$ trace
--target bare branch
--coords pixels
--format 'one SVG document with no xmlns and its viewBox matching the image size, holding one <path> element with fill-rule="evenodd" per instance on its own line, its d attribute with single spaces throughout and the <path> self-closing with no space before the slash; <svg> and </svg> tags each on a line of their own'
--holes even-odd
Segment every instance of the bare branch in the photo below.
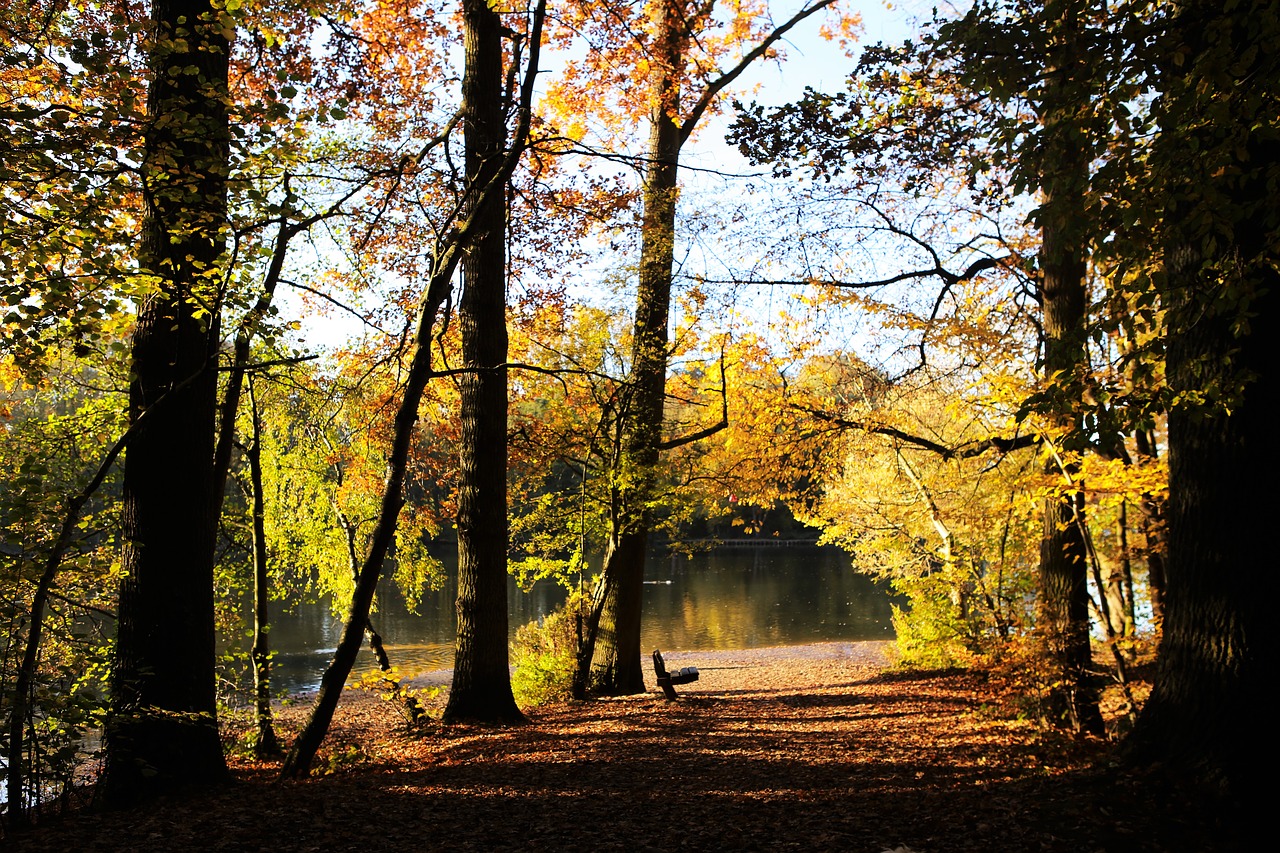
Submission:
<svg viewBox="0 0 1280 853">
<path fill-rule="evenodd" d="M 245 363 L 242 370 L 249 372 L 261 370 L 272 367 L 292 365 L 318 359 L 318 353 L 299 356 L 275 359 L 259 362 Z M 219 372 L 228 372 L 238 369 L 236 364 L 218 368 Z"/>
<path fill-rule="evenodd" d="M 727 386 L 725 375 L 724 353 L 722 348 L 720 359 L 721 389 L 720 389 L 722 408 L 720 420 L 712 425 L 685 436 L 658 442 L 657 449 L 661 451 L 669 450 L 705 439 L 728 427 Z"/>
<path fill-rule="evenodd" d="M 946 446 L 926 438 L 908 433 L 895 427 L 868 421 L 852 420 L 799 404 L 791 404 L 792 409 L 804 412 L 817 419 L 844 429 L 854 429 L 891 438 L 934 453 L 946 460 L 971 458 L 979 456 L 994 449 L 1003 455 L 1019 449 L 1039 446 L 1043 441 L 1041 436 L 1032 434 L 1018 435 L 1011 438 L 995 436 L 967 441 L 953 447 Z"/>
<path fill-rule="evenodd" d="M 548 376 L 559 379 L 565 376 L 584 376 L 612 382 L 623 382 L 613 377 L 599 372 L 581 368 L 552 368 L 520 362 L 506 362 L 489 366 L 477 366 L 450 368 L 432 371 L 432 378 L 441 378 L 472 374 L 497 373 L 501 371 L 522 370 Z"/>
</svg>

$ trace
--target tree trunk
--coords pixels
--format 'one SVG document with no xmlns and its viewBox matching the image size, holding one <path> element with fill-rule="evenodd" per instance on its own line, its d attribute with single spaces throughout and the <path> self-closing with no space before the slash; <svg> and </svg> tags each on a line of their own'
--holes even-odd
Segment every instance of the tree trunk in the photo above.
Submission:
<svg viewBox="0 0 1280 853">
<path fill-rule="evenodd" d="M 1119 558 L 1116 565 L 1110 566 L 1107 573 L 1107 596 L 1111 603 L 1111 611 L 1118 614 L 1115 624 L 1116 632 L 1127 639 L 1136 633 L 1135 607 L 1133 591 L 1132 564 L 1128 525 L 1128 502 L 1122 500 L 1120 507 L 1118 520 Z"/>
<path fill-rule="evenodd" d="M 35 590 L 29 614 L 29 627 L 9 702 L 8 737 L 3 756 L 6 773 L 5 785 L 9 810 L 8 819 L 11 828 L 26 827 L 29 822 L 28 806 L 35 798 L 29 797 L 26 737 L 28 724 L 36 722 L 30 713 L 46 611 L 63 558 L 78 528 L 81 510 L 101 485 L 112 466 L 138 427 L 137 421 L 111 448 L 100 463 L 96 473 L 82 491 L 68 501 L 58 536 L 51 548 Z M 21 638 L 16 634 L 11 640 L 16 647 Z"/>
<path fill-rule="evenodd" d="M 1201 298 L 1211 284 L 1197 275 L 1198 264 L 1183 264 L 1181 269 L 1170 268 L 1170 285 L 1189 293 L 1179 308 L 1180 325 L 1171 327 L 1167 353 L 1168 377 L 1175 394 L 1242 381 L 1240 371 L 1257 370 L 1257 377 L 1245 387 L 1242 401 L 1229 412 L 1176 409 L 1169 416 L 1170 472 L 1168 586 L 1155 686 L 1131 740 L 1135 756 L 1165 762 L 1248 798 L 1264 756 L 1270 722 L 1269 682 L 1275 674 L 1276 654 L 1272 610 L 1278 595 L 1270 502 L 1261 497 L 1275 488 L 1278 464 L 1269 406 L 1279 393 L 1269 344 L 1280 331 L 1274 319 L 1280 276 L 1266 273 L 1268 291 L 1250 304 L 1256 313 L 1247 338 L 1236 337 L 1231 315 L 1204 316 Z M 1234 353 L 1230 363 L 1220 358 L 1225 351 Z"/>
<path fill-rule="evenodd" d="M 594 692 L 617 695 L 644 692 L 639 636 L 643 586 L 643 570 L 652 520 L 651 504 L 662 442 L 668 348 L 668 325 L 673 273 L 678 163 L 681 147 L 720 94 L 799 23 L 833 4 L 835 0 L 821 0 L 805 6 L 740 57 L 736 65 L 703 86 L 695 102 L 681 114 L 681 83 L 688 45 L 695 36 L 693 20 L 710 11 L 715 3 L 691 4 L 684 0 L 657 0 L 652 42 L 649 48 L 651 109 L 644 187 L 640 266 L 633 334 L 631 381 L 619 416 L 623 422 L 622 450 L 611 469 L 610 539 L 592 617 L 601 627 L 597 635 L 588 634 L 588 648 L 580 650 L 580 659 L 590 659 L 590 687 Z"/>
<path fill-rule="evenodd" d="M 1042 238 L 1040 292 L 1044 335 L 1043 374 L 1056 391 L 1056 410 L 1053 419 L 1059 433 L 1076 445 L 1081 428 L 1079 410 L 1082 373 L 1087 369 L 1084 322 L 1085 318 L 1086 236 L 1084 192 L 1088 184 L 1088 159 L 1074 115 L 1087 92 L 1072 76 L 1078 65 L 1076 41 L 1079 24 L 1070 8 L 1061 17 L 1046 24 L 1055 35 L 1044 100 L 1041 105 L 1044 145 L 1040 179 L 1043 199 L 1039 220 Z M 1079 730 L 1102 733 L 1102 721 L 1089 670 L 1091 662 L 1088 605 L 1088 553 L 1085 538 L 1083 497 L 1072 482 L 1072 491 L 1045 499 L 1037 604 L 1037 626 L 1057 673 L 1048 700 L 1050 718 Z M 1047 462 L 1047 474 L 1075 482 L 1077 471 L 1068 460 L 1061 458 Z"/>
<path fill-rule="evenodd" d="M 625 411 L 624 450 L 615 477 L 613 524 L 603 570 L 604 593 L 591 675 L 592 691 L 612 695 L 635 694 L 645 690 L 641 666 L 640 631 L 644 565 L 652 516 L 649 506 L 654 485 L 662 433 L 668 353 L 668 328 L 674 255 L 678 160 L 682 141 L 677 116 L 680 92 L 679 70 L 683 62 L 682 18 L 677 0 L 665 0 L 660 4 L 650 81 L 653 102 L 643 197 L 642 240 L 630 383 Z"/>
<path fill-rule="evenodd" d="M 1166 371 L 1175 403 L 1169 414 L 1168 590 L 1156 681 L 1130 741 L 1133 758 L 1157 762 L 1193 781 L 1218 787 L 1246 804 L 1245 817 L 1262 818 L 1270 787 L 1259 782 L 1273 755 L 1271 686 L 1278 658 L 1273 612 L 1280 584 L 1275 565 L 1273 493 L 1280 471 L 1280 447 L 1274 437 L 1273 404 L 1279 393 L 1275 367 L 1280 221 L 1273 190 L 1280 177 L 1280 142 L 1276 141 L 1275 93 L 1280 90 L 1280 66 L 1273 48 L 1280 36 L 1274 3 L 1244 3 L 1227 13 L 1217 3 L 1191 0 L 1180 6 L 1169 37 L 1181 53 L 1167 69 L 1158 109 L 1165 128 L 1152 153 L 1152 168 L 1164 193 L 1167 330 Z"/>
<path fill-rule="evenodd" d="M 1055 670 L 1055 682 L 1049 691 L 1047 713 L 1051 721 L 1079 730 L 1101 733 L 1103 728 L 1096 689 L 1092 686 L 1087 579 L 1088 562 L 1081 530 L 1083 506 L 1082 495 L 1046 498 L 1037 591 L 1037 617 L 1038 629 Z"/>
<path fill-rule="evenodd" d="M 1164 614 L 1164 603 L 1167 586 L 1165 566 L 1167 549 L 1167 535 L 1165 519 L 1165 501 L 1146 493 L 1141 500 L 1140 507 L 1142 515 L 1141 526 L 1145 544 L 1145 552 L 1148 574 L 1148 587 L 1153 627 L 1158 634 L 1162 630 Z M 1155 444 L 1147 430 L 1139 429 L 1135 434 L 1137 455 L 1153 460 L 1156 455 Z"/>
<path fill-rule="evenodd" d="M 467 371 L 460 376 L 461 416 L 460 483 L 458 501 L 459 568 L 455 657 L 452 686 L 444 717 L 446 721 L 518 722 L 524 720 L 512 696 L 509 666 L 507 612 L 507 560 L 508 538 L 506 483 L 507 437 L 507 373 L 501 366 L 507 359 L 505 230 L 507 214 L 505 193 L 499 192 L 477 201 L 475 242 L 462 261 L 463 292 L 459 307 L 463 362 Z M 464 0 L 466 71 L 463 83 L 463 110 L 468 182 L 487 185 L 499 173 L 504 153 L 502 22 L 487 0 Z"/>
<path fill-rule="evenodd" d="M 249 383 L 250 411 L 252 422 L 252 442 L 246 452 L 249 461 L 252 508 L 252 520 L 254 620 L 254 639 L 251 651 L 254 677 L 255 711 L 255 732 L 252 745 L 255 754 L 260 757 L 278 756 L 282 751 L 275 733 L 271 706 L 269 584 L 265 523 L 265 500 L 261 462 L 261 421 L 252 379 Z M 233 428 L 232 424 L 224 424 L 223 429 Z M 215 471 L 215 486 L 219 479 Z"/>
<path fill-rule="evenodd" d="M 450 291 L 451 282 L 462 254 L 471 248 L 474 236 L 482 230 L 478 215 L 487 196 L 502 195 L 527 141 L 531 119 L 531 103 L 538 67 L 546 0 L 539 0 L 532 14 L 532 27 L 528 37 L 529 57 L 520 96 L 518 127 L 491 181 L 467 187 L 467 194 L 473 197 L 468 216 L 437 245 L 433 270 L 414 328 L 414 348 L 403 397 L 396 414 L 392 448 L 388 460 L 388 474 L 377 521 L 356 584 L 344 631 L 333 660 L 322 678 L 321 689 L 304 731 L 299 735 L 280 773 L 283 779 L 306 775 L 331 722 L 343 685 L 363 641 L 370 608 L 380 571 L 396 529 L 409 453 L 421 398 L 432 373 L 430 357 L 434 322 Z"/>
<path fill-rule="evenodd" d="M 227 777 L 216 725 L 213 566 L 216 525 L 213 465 L 219 294 L 227 212 L 228 117 L 226 107 L 228 46 L 213 6 L 206 0 L 155 0 L 151 17 L 158 37 L 152 50 L 144 167 L 145 207 L 139 266 L 155 277 L 156 289 L 141 305 L 132 343 L 131 419 L 136 420 L 162 397 L 167 397 L 132 439 L 125 459 L 123 495 L 123 568 L 112 682 L 112 713 L 107 725 L 103 795 L 108 804 L 121 804 L 180 785 L 216 782 Z"/>
</svg>

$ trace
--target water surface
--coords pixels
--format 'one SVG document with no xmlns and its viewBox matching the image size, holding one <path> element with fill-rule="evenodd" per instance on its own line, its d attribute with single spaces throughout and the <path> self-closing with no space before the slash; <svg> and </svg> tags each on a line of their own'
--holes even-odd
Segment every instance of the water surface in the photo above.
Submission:
<svg viewBox="0 0 1280 853">
<path fill-rule="evenodd" d="M 799 547 L 724 548 L 691 556 L 654 552 L 647 562 L 641 642 L 643 650 L 734 650 L 815 642 L 893 639 L 888 593 L 852 569 L 848 556 L 836 548 Z M 381 591 L 379 612 L 372 617 L 393 662 L 405 675 L 451 667 L 456 626 L 456 560 L 446 563 L 450 576 L 443 589 L 425 595 L 415 615 L 408 612 L 398 594 L 390 588 Z M 315 689 L 341 635 L 342 624 L 326 604 L 309 604 L 276 616 L 269 636 L 276 652 L 273 679 L 277 688 L 291 693 Z M 510 630 L 546 615 L 565 600 L 565 590 L 551 582 L 539 582 L 530 592 L 521 592 L 512 580 L 508 592 Z M 357 662 L 357 672 L 369 672 L 377 667 L 366 646 Z"/>
</svg>

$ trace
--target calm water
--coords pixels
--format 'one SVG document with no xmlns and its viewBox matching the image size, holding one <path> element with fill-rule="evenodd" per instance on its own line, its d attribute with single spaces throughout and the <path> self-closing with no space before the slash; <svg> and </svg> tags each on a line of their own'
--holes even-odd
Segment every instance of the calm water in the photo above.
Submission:
<svg viewBox="0 0 1280 853">
<path fill-rule="evenodd" d="M 852 570 L 847 555 L 835 548 L 797 547 L 724 549 L 689 557 L 652 554 L 647 565 L 642 640 L 642 649 L 690 650 L 743 649 L 834 640 L 893 639 L 888 593 Z M 416 615 L 408 613 L 394 590 L 382 596 L 380 611 L 372 617 L 393 662 L 405 674 L 452 667 L 455 619 L 456 580 L 452 577 L 443 590 L 425 595 Z M 340 637 L 342 624 L 325 605 L 315 604 L 276 616 L 270 635 L 276 654 L 273 676 L 278 689 L 293 692 L 314 689 Z M 554 584 L 541 582 L 529 593 L 521 592 L 512 581 L 509 591 L 510 629 L 542 617 L 564 600 L 565 592 Z M 377 666 L 366 646 L 357 664 L 357 671 L 370 671 Z"/>
</svg>

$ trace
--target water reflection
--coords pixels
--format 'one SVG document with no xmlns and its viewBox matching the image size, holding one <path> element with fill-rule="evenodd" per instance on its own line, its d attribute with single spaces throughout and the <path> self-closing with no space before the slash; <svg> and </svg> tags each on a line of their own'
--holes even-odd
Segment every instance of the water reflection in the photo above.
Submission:
<svg viewBox="0 0 1280 853">
<path fill-rule="evenodd" d="M 641 648 L 698 649 L 743 649 L 824 641 L 882 639 L 891 638 L 889 596 L 866 577 L 853 571 L 846 555 L 837 549 L 795 548 L 719 550 L 687 558 L 681 555 L 651 561 L 646 569 L 647 584 Z"/>
<path fill-rule="evenodd" d="M 888 593 L 852 570 L 847 555 L 835 548 L 795 547 L 781 548 L 724 549 L 691 556 L 652 553 L 647 564 L 642 639 L 642 649 L 740 649 L 824 641 L 892 638 Z M 416 615 L 409 613 L 395 590 L 382 590 L 379 612 L 372 617 L 396 666 L 406 674 L 451 667 L 456 626 L 456 574 L 448 563 L 450 578 L 443 589 L 424 596 Z M 342 625 L 325 604 L 311 604 L 278 616 L 269 636 L 276 651 L 274 679 L 279 688 L 291 693 L 315 688 L 340 637 Z M 521 592 L 512 581 L 509 590 L 509 630 L 546 615 L 565 599 L 565 591 L 553 583 L 539 582 L 529 593 Z M 377 666 L 366 647 L 357 664 L 357 673 L 372 671 Z"/>
</svg>

